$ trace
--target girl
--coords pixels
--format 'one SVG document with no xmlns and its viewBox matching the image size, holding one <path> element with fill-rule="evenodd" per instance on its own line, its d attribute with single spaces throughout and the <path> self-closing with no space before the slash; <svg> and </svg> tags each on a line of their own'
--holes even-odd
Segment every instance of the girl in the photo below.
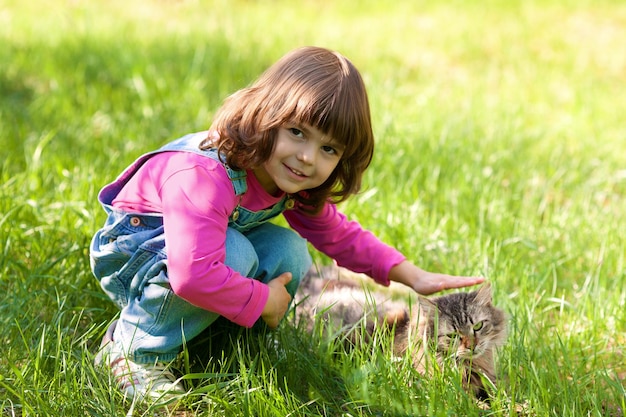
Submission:
<svg viewBox="0 0 626 417">
<path fill-rule="evenodd" d="M 372 159 L 374 144 L 368 100 L 363 80 L 354 65 L 339 53 L 316 47 L 304 47 L 289 53 L 267 70 L 252 86 L 240 90 L 226 100 L 208 132 L 189 134 L 139 158 L 113 182 L 102 189 L 98 198 L 108 215 L 105 225 L 95 234 L 90 249 L 92 270 L 105 292 L 121 309 L 119 319 L 109 327 L 95 361 L 110 367 L 118 385 L 129 395 L 147 398 L 185 391 L 165 366 L 179 355 L 184 342 L 198 335 L 220 316 L 249 328 L 260 319 L 274 329 L 287 311 L 299 282 L 312 265 L 306 242 L 353 271 L 365 273 L 384 286 L 395 280 L 422 294 L 478 284 L 483 278 L 453 276 L 426 272 L 339 212 L 335 204 L 358 192 L 363 174 Z M 295 232 L 268 221 L 282 213 Z"/>
</svg>

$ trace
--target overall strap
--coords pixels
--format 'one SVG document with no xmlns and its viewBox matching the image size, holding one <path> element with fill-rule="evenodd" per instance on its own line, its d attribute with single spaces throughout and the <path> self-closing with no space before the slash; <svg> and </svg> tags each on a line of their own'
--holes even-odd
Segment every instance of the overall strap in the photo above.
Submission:
<svg viewBox="0 0 626 417">
<path fill-rule="evenodd" d="M 140 157 L 118 176 L 116 180 L 102 188 L 99 193 L 98 198 L 102 204 L 109 205 L 128 181 L 147 160 L 159 153 L 171 151 L 178 151 L 191 152 L 214 159 L 222 164 L 226 170 L 234 189 L 236 195 L 240 197 L 247 191 L 246 170 L 235 170 L 230 168 L 225 162 L 225 158 L 220 156 L 216 148 L 212 148 L 205 150 L 200 150 L 199 145 L 207 136 L 208 132 L 199 132 L 186 135 L 165 145 L 159 149 L 145 154 Z"/>
</svg>

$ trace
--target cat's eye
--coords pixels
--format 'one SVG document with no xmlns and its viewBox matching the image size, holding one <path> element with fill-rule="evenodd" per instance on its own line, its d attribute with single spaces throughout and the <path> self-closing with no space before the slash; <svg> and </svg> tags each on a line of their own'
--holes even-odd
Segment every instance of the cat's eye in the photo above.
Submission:
<svg viewBox="0 0 626 417">
<path fill-rule="evenodd" d="M 483 327 L 483 321 L 478 322 L 473 325 L 473 330 L 476 331 L 480 331 Z"/>
<path fill-rule="evenodd" d="M 459 333 L 457 332 L 452 332 L 445 335 L 450 339 L 455 339 L 459 337 Z"/>
</svg>

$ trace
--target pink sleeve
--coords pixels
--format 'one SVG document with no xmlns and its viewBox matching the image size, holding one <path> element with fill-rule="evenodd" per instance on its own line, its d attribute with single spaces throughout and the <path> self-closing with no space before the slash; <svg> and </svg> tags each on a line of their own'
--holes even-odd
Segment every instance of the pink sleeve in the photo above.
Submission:
<svg viewBox="0 0 626 417">
<path fill-rule="evenodd" d="M 382 285 L 389 285 L 389 272 L 391 268 L 405 260 L 405 256 L 394 248 L 382 242 L 372 233 L 364 229 L 356 221 L 348 221 L 345 215 L 337 210 L 335 204 L 326 204 L 321 212 L 314 216 L 308 215 L 298 210 L 285 211 L 284 215 L 290 225 L 312 244 L 317 249 L 336 260 L 338 264 L 355 272 L 366 274 Z"/>
<path fill-rule="evenodd" d="M 199 307 L 215 312 L 240 325 L 250 327 L 258 320 L 267 301 L 270 287 L 260 282 L 241 275 L 224 264 L 225 258 L 225 243 L 228 217 L 236 203 L 233 187 L 225 171 L 220 167 L 210 170 L 203 166 L 192 166 L 186 169 L 177 170 L 160 179 L 161 186 L 157 191 L 161 200 L 168 260 L 168 274 L 172 289 L 178 296 Z"/>
</svg>

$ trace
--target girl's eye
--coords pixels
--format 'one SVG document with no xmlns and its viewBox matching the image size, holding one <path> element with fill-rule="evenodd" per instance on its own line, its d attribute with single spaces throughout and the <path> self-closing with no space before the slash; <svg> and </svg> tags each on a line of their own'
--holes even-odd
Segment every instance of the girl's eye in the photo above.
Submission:
<svg viewBox="0 0 626 417">
<path fill-rule="evenodd" d="M 303 133 L 300 129 L 296 128 L 289 128 L 289 130 L 293 135 L 302 138 L 304 134 Z"/>
<path fill-rule="evenodd" d="M 480 321 L 473 325 L 473 330 L 476 331 L 480 331 L 483 327 L 483 321 Z"/>
<path fill-rule="evenodd" d="M 322 146 L 322 150 L 326 153 L 332 155 L 333 155 L 337 154 L 337 150 L 334 148 L 330 146 L 324 145 L 326 146 Z"/>
</svg>

